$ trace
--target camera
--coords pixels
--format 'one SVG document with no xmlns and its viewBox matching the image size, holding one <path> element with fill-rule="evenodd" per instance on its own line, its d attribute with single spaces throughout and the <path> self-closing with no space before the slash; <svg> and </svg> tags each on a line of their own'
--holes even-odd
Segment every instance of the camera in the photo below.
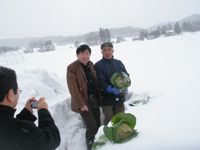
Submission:
<svg viewBox="0 0 200 150">
<path fill-rule="evenodd" d="M 36 109 L 38 105 L 38 101 L 36 100 L 31 100 L 30 104 L 31 102 L 31 107 L 34 109 Z"/>
</svg>

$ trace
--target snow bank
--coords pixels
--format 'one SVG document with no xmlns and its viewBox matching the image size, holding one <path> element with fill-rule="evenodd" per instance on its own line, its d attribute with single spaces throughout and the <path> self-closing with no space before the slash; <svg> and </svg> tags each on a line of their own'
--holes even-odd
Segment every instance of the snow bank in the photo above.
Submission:
<svg viewBox="0 0 200 150">
<path fill-rule="evenodd" d="M 20 104 L 25 102 L 29 97 L 36 97 L 36 99 L 37 99 L 43 96 L 44 97 L 48 100 L 47 101 L 50 105 L 54 105 L 59 101 L 55 100 L 59 98 L 56 98 L 61 95 L 65 95 L 66 91 L 62 81 L 54 74 L 51 74 L 46 71 L 41 69 L 37 69 L 37 70 L 28 71 L 24 70 L 23 72 L 18 74 L 18 85 L 22 92 L 20 96 Z"/>
</svg>

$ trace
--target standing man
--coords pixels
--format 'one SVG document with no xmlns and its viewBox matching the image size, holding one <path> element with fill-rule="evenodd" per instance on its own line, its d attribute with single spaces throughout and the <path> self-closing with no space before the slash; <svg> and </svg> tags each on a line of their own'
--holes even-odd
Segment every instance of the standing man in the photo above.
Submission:
<svg viewBox="0 0 200 150">
<path fill-rule="evenodd" d="M 72 111 L 79 113 L 80 113 L 86 127 L 86 138 L 87 146 L 88 150 L 91 150 L 95 135 L 97 132 L 100 125 L 100 110 L 98 104 L 100 96 L 99 86 L 98 85 L 96 77 L 96 72 L 95 72 L 93 63 L 90 60 L 91 50 L 89 46 L 87 45 L 82 45 L 77 48 L 76 53 L 78 60 L 77 60 L 70 64 L 67 68 L 67 82 L 70 94 L 71 94 L 71 105 Z"/>
<path fill-rule="evenodd" d="M 5 150 L 55 150 L 59 146 L 60 142 L 60 134 L 58 129 L 55 124 L 53 119 L 50 114 L 48 110 L 48 106 L 44 98 L 40 98 L 36 107 L 38 114 L 39 119 L 38 123 L 38 127 L 33 123 L 37 118 L 33 115 L 33 111 L 31 106 L 31 102 L 34 98 L 29 99 L 26 104 L 24 109 L 15 118 L 14 115 L 16 106 L 18 102 L 20 92 L 21 92 L 18 88 L 17 79 L 15 71 L 11 69 L 4 67 L 0 66 L 0 149 Z"/>
<path fill-rule="evenodd" d="M 104 121 L 105 126 L 110 121 L 113 115 L 119 112 L 124 112 L 124 108 L 125 92 L 121 92 L 121 90 L 114 86 L 111 82 L 111 78 L 114 73 L 118 73 L 123 72 L 128 75 L 129 75 L 126 70 L 124 65 L 123 64 L 120 60 L 114 59 L 113 55 L 114 51 L 113 48 L 113 44 L 110 42 L 106 42 L 102 44 L 101 45 L 101 50 L 103 57 L 102 59 L 98 61 L 95 65 L 95 68 L 97 72 L 97 76 L 98 80 L 101 90 L 103 98 L 102 101 L 103 105 L 102 107 L 105 118 Z"/>
</svg>

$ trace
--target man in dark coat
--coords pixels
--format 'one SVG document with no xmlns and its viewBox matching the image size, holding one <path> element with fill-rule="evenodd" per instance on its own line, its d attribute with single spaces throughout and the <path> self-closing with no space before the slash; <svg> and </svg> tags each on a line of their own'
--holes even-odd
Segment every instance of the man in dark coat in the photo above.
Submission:
<svg viewBox="0 0 200 150">
<path fill-rule="evenodd" d="M 100 93 L 99 88 L 96 77 L 96 72 L 95 72 L 93 63 L 90 60 L 91 50 L 89 46 L 87 45 L 82 45 L 77 48 L 76 53 L 78 60 L 77 60 L 70 64 L 67 68 L 67 82 L 69 91 L 71 95 L 71 107 L 74 112 L 80 113 L 86 127 L 86 141 L 88 150 L 91 150 L 95 135 L 97 132 L 100 125 L 100 112 L 99 105 Z"/>
<path fill-rule="evenodd" d="M 15 117 L 14 116 L 16 106 L 18 102 L 20 91 L 18 88 L 16 74 L 14 70 L 4 67 L 0 66 L 0 149 L 3 150 L 55 150 L 59 146 L 60 142 L 60 134 L 58 129 L 55 124 L 53 119 L 51 116 L 44 98 L 40 98 L 38 102 L 37 108 L 39 121 L 38 122 L 38 127 L 33 123 L 37 118 L 33 115 L 33 111 L 31 106 L 31 102 L 34 98 L 29 99 L 26 104 L 24 109 Z"/>
<path fill-rule="evenodd" d="M 113 115 L 119 112 L 123 112 L 124 110 L 124 104 L 125 96 L 125 92 L 119 91 L 121 90 L 115 87 L 115 86 L 111 84 L 111 78 L 114 73 L 118 73 L 123 72 L 129 75 L 126 70 L 125 66 L 124 65 L 120 60 L 114 59 L 113 54 L 114 50 L 113 49 L 113 44 L 110 42 L 106 42 L 102 44 L 101 45 L 101 50 L 103 57 L 102 59 L 98 61 L 95 65 L 95 68 L 97 73 L 97 77 L 101 90 L 103 98 L 103 105 L 102 107 L 105 118 L 104 121 L 105 126 L 110 121 Z"/>
</svg>

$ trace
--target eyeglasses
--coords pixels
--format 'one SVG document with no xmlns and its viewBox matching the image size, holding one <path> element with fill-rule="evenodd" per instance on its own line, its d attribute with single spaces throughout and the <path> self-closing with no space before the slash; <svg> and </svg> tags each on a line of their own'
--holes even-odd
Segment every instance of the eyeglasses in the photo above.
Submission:
<svg viewBox="0 0 200 150">
<path fill-rule="evenodd" d="M 18 89 L 17 88 L 18 94 L 21 94 L 22 92 L 22 90 Z"/>
</svg>

